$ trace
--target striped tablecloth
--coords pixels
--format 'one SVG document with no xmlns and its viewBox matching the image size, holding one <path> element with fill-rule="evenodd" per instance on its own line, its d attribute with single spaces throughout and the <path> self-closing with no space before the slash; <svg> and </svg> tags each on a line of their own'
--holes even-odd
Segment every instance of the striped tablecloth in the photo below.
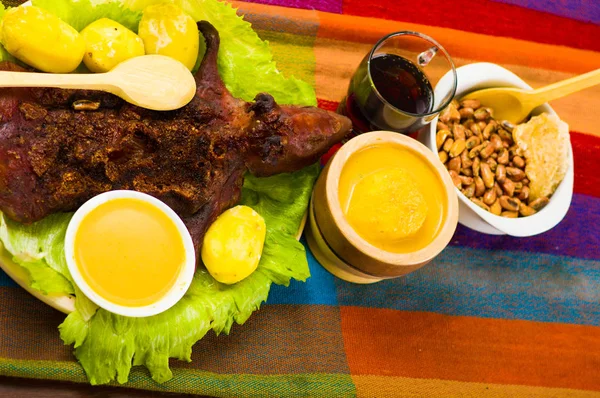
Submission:
<svg viewBox="0 0 600 398">
<path fill-rule="evenodd" d="M 600 86 L 551 103 L 557 112 L 570 125 L 575 161 L 575 193 L 569 213 L 560 225 L 545 234 L 523 239 L 479 234 L 460 226 L 448 248 L 429 265 L 405 277 L 366 286 L 350 284 L 337 279 L 322 269 L 309 253 L 312 277 L 305 283 L 294 282 L 289 288 L 274 286 L 267 303 L 242 326 L 235 326 L 230 336 L 216 337 L 211 333 L 194 346 L 193 363 L 173 361 L 174 379 L 160 386 L 150 380 L 146 371 L 136 368 L 131 372 L 129 387 L 235 397 L 252 396 L 406 396 L 579 397 L 600 395 Z M 334 109 L 345 93 L 350 76 L 366 52 L 382 36 L 396 30 L 417 30 L 438 39 L 450 53 L 458 66 L 478 61 L 494 62 L 510 69 L 535 88 L 600 67 L 600 2 L 596 0 L 429 0 L 425 1 L 363 0 L 272 0 L 268 4 L 234 3 L 264 38 L 270 41 L 280 69 L 314 84 L 322 108 Z M 0 273 L 0 374 L 6 375 L 86 382 L 85 374 L 73 358 L 70 347 L 62 345 L 56 328 L 65 316 L 40 303 Z"/>
</svg>

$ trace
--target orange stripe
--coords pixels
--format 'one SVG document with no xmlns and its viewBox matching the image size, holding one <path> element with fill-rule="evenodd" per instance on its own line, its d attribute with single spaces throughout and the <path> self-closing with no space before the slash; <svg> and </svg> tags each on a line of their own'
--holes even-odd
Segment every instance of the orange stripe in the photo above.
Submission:
<svg viewBox="0 0 600 398">
<path fill-rule="evenodd" d="M 319 12 L 320 23 L 318 37 L 362 43 L 372 44 L 388 33 L 401 30 L 411 30 L 421 32 L 431 36 L 439 41 L 453 57 L 471 58 L 489 62 L 502 63 L 509 62 L 515 64 L 574 73 L 584 73 L 600 67 L 600 53 L 592 51 L 539 43 L 516 39 L 492 36 L 439 27 L 377 19 Z"/>
<path fill-rule="evenodd" d="M 314 46 L 316 65 L 315 71 L 316 93 L 317 97 L 330 101 L 340 102 L 347 92 L 350 81 L 361 61 L 371 48 L 369 44 L 341 41 L 317 37 Z"/>
<path fill-rule="evenodd" d="M 318 37 L 314 44 L 314 50 L 316 62 L 315 77 L 317 96 L 324 100 L 339 102 L 346 94 L 351 77 L 364 56 L 371 48 L 371 44 L 349 42 Z M 567 122 L 572 130 L 600 136 L 600 124 L 594 112 L 583 112 L 582 104 L 585 104 L 585 109 L 600 109 L 600 86 L 596 86 L 552 102 L 552 106 L 562 119 Z M 500 63 L 500 65 L 512 71 L 533 87 L 538 88 L 574 76 L 576 74 L 552 71 L 519 65 Z M 482 60 L 478 58 L 472 59 L 453 58 L 457 67 Z M 433 76 L 439 78 L 446 71 L 432 71 Z"/>
<path fill-rule="evenodd" d="M 421 378 L 435 378 L 458 381 L 509 384 L 588 390 L 600 390 L 600 327 L 534 322 L 529 321 L 492 319 L 355 307 L 341 307 L 342 332 L 351 374 L 358 375 L 395 376 Z"/>
<path fill-rule="evenodd" d="M 515 72 L 535 88 L 600 67 L 600 52 L 570 48 L 515 39 L 490 36 L 451 29 L 377 19 L 327 13 L 315 11 L 240 2 L 232 2 L 235 6 L 240 8 L 238 12 L 248 14 L 247 18 L 259 29 L 278 29 L 288 33 L 313 35 L 312 26 L 319 23 L 318 34 L 314 49 L 317 65 L 315 78 L 318 97 L 332 101 L 340 101 L 346 92 L 349 80 L 360 61 L 378 39 L 390 32 L 400 30 L 414 30 L 423 32 L 436 38 L 448 49 L 457 66 L 480 61 L 495 62 Z M 570 124 L 571 129 L 589 134 L 600 135 L 600 128 L 593 112 L 582 112 L 581 104 L 585 104 L 586 109 L 600 108 L 600 87 L 594 87 L 552 103 L 560 117 Z"/>
<path fill-rule="evenodd" d="M 277 18 L 293 19 L 303 23 L 312 22 L 317 18 L 320 24 L 318 33 L 319 37 L 372 45 L 382 37 L 391 32 L 402 30 L 412 30 L 427 34 L 437 39 L 453 57 L 460 57 L 498 63 L 508 63 L 572 73 L 583 73 L 598 68 L 600 64 L 600 52 L 579 49 L 556 45 L 538 43 L 525 40 L 500 37 L 426 25 L 364 17 L 336 14 L 317 11 L 234 1 L 233 5 L 240 8 L 239 13 L 255 14 Z"/>
<path fill-rule="evenodd" d="M 486 383 L 472 383 L 433 379 L 422 379 L 398 377 L 376 376 L 351 376 L 356 388 L 358 397 L 369 398 L 382 398 L 403 396 L 405 397 L 438 396 L 454 397 L 461 396 L 475 397 L 514 398 L 568 397 L 573 398 L 588 398 L 599 397 L 600 393 L 587 391 L 568 389 L 494 384 Z"/>
</svg>

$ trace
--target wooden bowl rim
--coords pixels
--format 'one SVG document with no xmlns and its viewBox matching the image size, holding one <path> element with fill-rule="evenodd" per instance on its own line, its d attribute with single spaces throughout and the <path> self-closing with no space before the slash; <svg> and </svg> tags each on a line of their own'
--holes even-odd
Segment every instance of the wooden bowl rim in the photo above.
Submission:
<svg viewBox="0 0 600 398">
<path fill-rule="evenodd" d="M 458 221 L 458 199 L 451 179 L 446 169 L 437 156 L 430 151 L 426 146 L 414 139 L 399 133 L 388 131 L 375 131 L 356 136 L 346 143 L 335 155 L 331 161 L 326 178 L 326 198 L 328 207 L 344 238 L 353 246 L 370 257 L 380 262 L 397 266 L 412 266 L 428 262 L 442 251 L 448 244 L 456 229 Z M 442 183 L 446 196 L 446 216 L 441 228 L 437 235 L 430 244 L 415 252 L 409 253 L 394 253 L 383 250 L 369 243 L 354 230 L 344 216 L 339 202 L 338 193 L 339 182 L 341 173 L 347 161 L 355 152 L 376 144 L 390 144 L 412 151 L 424 160 L 436 174 Z"/>
</svg>

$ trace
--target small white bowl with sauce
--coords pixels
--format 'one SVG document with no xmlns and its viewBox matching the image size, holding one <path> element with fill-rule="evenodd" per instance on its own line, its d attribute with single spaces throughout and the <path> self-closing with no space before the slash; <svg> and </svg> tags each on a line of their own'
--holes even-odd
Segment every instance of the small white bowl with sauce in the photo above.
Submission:
<svg viewBox="0 0 600 398">
<path fill-rule="evenodd" d="M 463 193 L 456 189 L 460 201 L 459 212 L 459 223 L 469 228 L 482 233 L 494 235 L 509 235 L 517 237 L 524 237 L 536 235 L 549 230 L 558 224 L 567 214 L 572 199 L 574 179 L 574 168 L 572 148 L 569 148 L 569 165 L 566 175 L 550 199 L 549 204 L 535 214 L 527 217 L 507 218 L 495 215 L 479 207 L 466 197 Z M 459 99 L 463 96 L 475 90 L 493 87 L 515 87 L 528 90 L 533 88 L 512 72 L 498 65 L 490 63 L 475 63 L 456 68 L 458 83 L 455 97 Z M 418 139 L 437 155 L 436 136 L 436 128 L 438 116 L 431 123 L 428 129 L 423 130 Z M 452 75 L 446 74 L 437 84 L 435 90 L 443 93 L 451 82 Z M 555 115 L 557 114 L 548 104 L 544 104 L 531 111 L 534 116 L 545 112 Z"/>
<path fill-rule="evenodd" d="M 312 252 L 320 263 L 332 274 L 347 281 L 357 283 L 371 283 L 404 275 L 425 265 L 441 252 L 448 244 L 457 226 L 458 214 L 458 201 L 451 179 L 440 160 L 418 141 L 398 133 L 386 131 L 376 131 L 360 135 L 347 142 L 331 159 L 317 180 L 310 205 L 307 241 Z"/>
<path fill-rule="evenodd" d="M 147 317 L 166 311 L 181 299 L 191 284 L 196 267 L 196 255 L 190 234 L 183 222 L 171 208 L 161 201 L 149 195 L 137 191 L 118 190 L 104 193 L 89 200 L 76 211 L 67 228 L 64 248 L 69 271 L 75 283 L 82 293 L 101 308 L 116 314 L 131 317 Z"/>
</svg>

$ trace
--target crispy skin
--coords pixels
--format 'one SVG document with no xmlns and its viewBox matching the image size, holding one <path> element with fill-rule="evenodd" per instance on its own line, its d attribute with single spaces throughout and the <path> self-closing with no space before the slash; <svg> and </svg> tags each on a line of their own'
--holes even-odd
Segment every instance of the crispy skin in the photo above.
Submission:
<svg viewBox="0 0 600 398">
<path fill-rule="evenodd" d="M 0 90 L 0 209 L 12 219 L 25 223 L 34 222 L 54 212 L 73 211 L 94 195 L 114 189 L 132 189 L 150 194 L 164 201 L 185 219 L 198 249 L 207 226 L 225 209 L 238 202 L 244 173 L 248 170 L 261 176 L 298 170 L 314 162 L 332 145 L 341 140 L 352 126 L 346 117 L 312 107 L 278 106 L 269 94 L 260 94 L 250 103 L 234 98 L 225 87 L 217 71 L 218 34 L 212 25 L 205 21 L 197 23 L 207 43 L 207 51 L 196 77 L 197 91 L 192 101 L 184 108 L 167 112 L 151 111 L 133 106 L 110 94 L 94 91 L 27 88 Z M 101 104 L 97 110 L 75 110 L 75 104 L 83 100 Z M 14 64 L 2 63 L 0 70 L 23 70 Z"/>
</svg>

